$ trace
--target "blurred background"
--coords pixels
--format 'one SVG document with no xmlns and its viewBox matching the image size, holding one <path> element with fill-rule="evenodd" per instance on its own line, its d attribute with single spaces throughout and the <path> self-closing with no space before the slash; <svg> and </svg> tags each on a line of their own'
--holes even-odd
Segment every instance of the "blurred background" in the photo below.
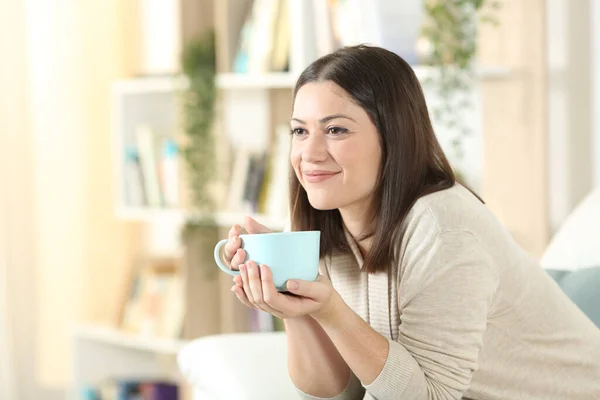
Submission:
<svg viewBox="0 0 600 400">
<path fill-rule="evenodd" d="M 162 399 L 191 396 L 176 361 L 177 352 L 193 338 L 214 334 L 281 330 L 280 321 L 242 307 L 230 291 L 231 277 L 219 273 L 212 259 L 212 247 L 248 214 L 275 230 L 283 229 L 287 214 L 288 128 L 295 79 L 311 61 L 344 45 L 371 43 L 393 50 L 411 64 L 423 84 L 436 131 L 458 174 L 475 189 L 518 241 L 533 257 L 540 258 L 557 229 L 582 199 L 600 185 L 600 1 L 596 0 L 436 0 L 54 0 L 0 0 L 0 319 L 0 399 L 120 398 L 127 391 L 162 393 Z"/>
</svg>

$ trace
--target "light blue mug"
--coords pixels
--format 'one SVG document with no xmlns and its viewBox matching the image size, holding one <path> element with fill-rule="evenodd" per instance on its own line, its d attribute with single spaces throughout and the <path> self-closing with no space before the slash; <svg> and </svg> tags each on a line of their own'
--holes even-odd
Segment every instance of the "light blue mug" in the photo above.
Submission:
<svg viewBox="0 0 600 400">
<path fill-rule="evenodd" d="M 242 242 L 242 247 L 246 253 L 246 261 L 252 260 L 259 265 L 264 264 L 268 266 L 272 272 L 274 283 L 278 291 L 286 291 L 286 282 L 293 279 L 298 280 L 314 281 L 318 276 L 320 241 L 320 231 L 298 231 L 294 232 L 286 232 L 255 234 L 245 234 L 239 236 Z M 227 243 L 228 239 L 224 239 L 217 243 L 214 250 L 214 259 L 220 269 L 231 275 L 239 275 L 239 271 L 232 270 L 224 264 L 220 256 L 221 247 Z"/>
</svg>

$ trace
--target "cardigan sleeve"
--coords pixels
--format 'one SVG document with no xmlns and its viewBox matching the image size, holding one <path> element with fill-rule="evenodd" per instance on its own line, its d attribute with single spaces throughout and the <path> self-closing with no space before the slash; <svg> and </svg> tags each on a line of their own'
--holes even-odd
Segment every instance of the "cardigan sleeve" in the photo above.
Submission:
<svg viewBox="0 0 600 400">
<path fill-rule="evenodd" d="M 379 400 L 403 399 L 408 400 L 433 400 L 460 399 L 469 387 L 473 371 L 477 368 L 478 356 L 481 349 L 488 316 L 498 284 L 498 275 L 489 253 L 474 235 L 468 232 L 449 231 L 437 234 L 430 249 L 403 273 L 403 296 L 398 341 L 389 341 L 388 357 L 380 374 L 366 389 L 370 395 Z"/>
<path fill-rule="evenodd" d="M 330 398 L 326 398 L 316 397 L 310 395 L 303 392 L 297 388 L 296 389 L 299 395 L 302 400 L 360 400 L 364 399 L 365 389 L 355 374 L 351 370 L 349 381 L 347 385 L 343 391 L 339 394 L 334 397 Z"/>
</svg>

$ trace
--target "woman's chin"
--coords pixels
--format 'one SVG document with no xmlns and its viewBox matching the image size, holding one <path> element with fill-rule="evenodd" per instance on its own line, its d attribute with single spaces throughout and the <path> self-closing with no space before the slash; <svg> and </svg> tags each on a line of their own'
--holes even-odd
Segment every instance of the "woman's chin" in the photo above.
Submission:
<svg viewBox="0 0 600 400">
<path fill-rule="evenodd" d="M 310 205 L 314 208 L 318 210 L 324 211 L 331 210 L 339 208 L 339 202 L 329 198 L 312 198 L 309 196 L 308 198 Z"/>
</svg>

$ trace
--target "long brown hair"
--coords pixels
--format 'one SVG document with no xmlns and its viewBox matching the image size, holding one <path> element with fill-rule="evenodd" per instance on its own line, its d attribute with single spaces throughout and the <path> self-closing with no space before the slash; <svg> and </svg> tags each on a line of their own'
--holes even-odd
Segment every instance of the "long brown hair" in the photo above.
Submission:
<svg viewBox="0 0 600 400">
<path fill-rule="evenodd" d="M 374 197 L 372 213 L 373 218 L 369 231 L 361 239 L 373 237 L 372 247 L 364 259 L 363 270 L 369 273 L 386 271 L 397 259 L 396 251 L 404 233 L 403 223 L 410 209 L 421 196 L 452 187 L 456 181 L 453 171 L 435 135 L 430 119 L 422 88 L 412 68 L 401 57 L 383 48 L 360 45 L 340 49 L 316 60 L 301 73 L 294 90 L 294 100 L 300 87 L 310 82 L 331 81 L 346 91 L 352 100 L 367 112 L 379 135 L 382 152 L 382 159 Z M 290 203 L 292 230 L 321 230 L 321 256 L 349 251 L 342 220 L 339 210 L 317 210 L 310 205 L 307 194 L 292 170 L 290 176 Z"/>
</svg>

